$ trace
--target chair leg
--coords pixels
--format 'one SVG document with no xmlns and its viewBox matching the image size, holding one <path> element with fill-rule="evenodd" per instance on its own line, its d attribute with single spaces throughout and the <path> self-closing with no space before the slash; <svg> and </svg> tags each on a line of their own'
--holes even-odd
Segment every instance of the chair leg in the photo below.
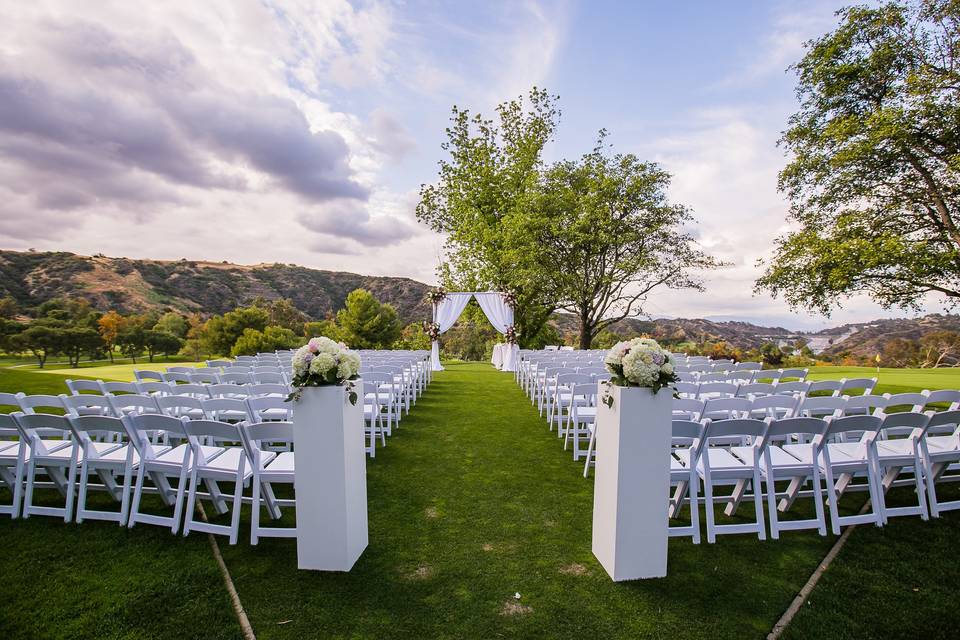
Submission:
<svg viewBox="0 0 960 640">
<path fill-rule="evenodd" d="M 87 462 L 85 459 L 81 466 L 79 483 L 79 487 L 76 514 L 75 520 L 79 524 L 83 522 L 83 514 L 86 508 L 86 503 L 88 479 L 89 471 Z"/>
<path fill-rule="evenodd" d="M 704 497 L 707 533 L 707 539 L 708 543 L 712 544 L 716 542 L 715 520 L 712 483 L 710 479 L 709 474 L 705 474 L 703 479 L 704 487 Z"/>
<path fill-rule="evenodd" d="M 193 515 L 195 511 L 196 490 L 199 480 L 197 467 L 194 467 L 190 475 L 187 502 L 182 534 L 185 537 L 189 535 L 193 521 Z"/>
<path fill-rule="evenodd" d="M 179 528 L 182 515 L 184 496 L 184 488 L 187 481 L 187 465 L 183 465 L 181 469 L 176 495 L 173 519 L 171 526 L 171 533 L 176 534 Z"/>
<path fill-rule="evenodd" d="M 30 515 L 30 510 L 32 505 L 32 501 L 36 468 L 35 459 L 31 458 L 31 459 L 27 466 L 26 489 L 23 505 L 23 518 L 28 519 Z"/>
<path fill-rule="evenodd" d="M 695 470 L 691 470 L 687 491 L 689 499 L 691 526 L 693 530 L 693 543 L 698 545 L 701 541 L 699 513 L 699 501 L 698 497 L 699 489 L 699 478 Z M 678 504 L 677 508 L 679 512 L 680 505 Z"/>
<path fill-rule="evenodd" d="M 64 522 L 68 523 L 72 520 L 75 497 L 75 484 L 77 469 L 76 456 L 71 452 L 72 457 L 70 463 L 66 480 L 66 487 L 67 491 L 64 515 Z"/>
<path fill-rule="evenodd" d="M 235 488 L 232 506 L 231 523 L 231 529 L 229 539 L 229 544 L 234 545 L 238 542 L 240 523 L 240 517 L 242 505 L 243 482 L 244 468 L 244 459 L 241 457 L 238 468 L 235 484 Z"/>
<path fill-rule="evenodd" d="M 145 469 L 145 465 L 141 464 L 138 470 L 137 478 L 134 491 L 134 495 L 128 518 L 128 528 L 132 528 L 135 524 L 139 509 L 143 486 L 146 474 Z"/>
<path fill-rule="evenodd" d="M 776 493 L 775 478 L 772 470 L 768 467 L 766 471 L 766 485 L 767 503 L 769 515 L 769 524 L 771 537 L 774 541 L 779 539 L 779 524 L 776 505 Z"/>
<path fill-rule="evenodd" d="M 764 514 L 762 495 L 762 489 L 760 473 L 758 467 L 754 465 L 752 486 L 756 517 L 758 540 L 766 540 L 766 528 Z"/>
<path fill-rule="evenodd" d="M 124 479 L 121 500 L 120 525 L 121 527 L 125 525 L 129 516 L 130 504 L 130 491 L 133 471 L 132 467 L 129 463 L 125 466 L 124 475 Z"/>
<path fill-rule="evenodd" d="M 251 545 L 258 545 L 258 535 L 260 511 L 260 493 L 261 483 L 258 474 L 255 473 L 252 482 L 251 520 L 251 537 L 250 539 Z M 256 469 L 256 464 L 253 468 Z"/>
</svg>

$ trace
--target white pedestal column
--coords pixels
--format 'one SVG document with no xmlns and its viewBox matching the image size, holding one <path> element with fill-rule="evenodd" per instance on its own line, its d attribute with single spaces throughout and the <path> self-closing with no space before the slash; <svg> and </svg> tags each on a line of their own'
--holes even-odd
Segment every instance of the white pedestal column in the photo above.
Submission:
<svg viewBox="0 0 960 640">
<path fill-rule="evenodd" d="M 662 389 L 656 394 L 645 388 L 606 386 L 600 382 L 598 400 L 608 392 L 614 400 L 611 408 L 598 401 L 596 424 L 597 432 L 592 547 L 593 553 L 614 581 L 664 577 L 667 571 L 669 478 L 669 453 L 671 440 L 672 396 L 669 389 Z"/>
<path fill-rule="evenodd" d="M 368 544 L 367 496 L 362 391 L 355 407 L 348 402 L 345 388 L 338 386 L 306 387 L 294 407 L 294 435 L 297 544 L 298 568 L 331 571 L 349 571 Z M 362 381 L 356 381 L 358 389 L 362 390 Z"/>
</svg>

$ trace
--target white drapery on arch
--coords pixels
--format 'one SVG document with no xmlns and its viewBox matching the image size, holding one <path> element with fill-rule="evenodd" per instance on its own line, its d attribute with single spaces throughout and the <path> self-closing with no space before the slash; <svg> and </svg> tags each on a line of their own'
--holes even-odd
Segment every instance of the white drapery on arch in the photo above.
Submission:
<svg viewBox="0 0 960 640">
<path fill-rule="evenodd" d="M 433 305 L 433 322 L 439 325 L 439 330 L 441 334 L 450 329 L 464 310 L 471 297 L 475 297 L 484 313 L 491 324 L 499 333 L 504 334 L 514 321 L 514 309 L 505 302 L 501 293 L 497 292 L 457 292 L 447 294 L 441 302 Z M 519 350 L 518 345 L 514 344 L 504 350 L 502 370 L 507 371 L 515 371 L 516 354 Z M 431 361 L 433 371 L 443 370 L 439 357 L 439 342 L 433 340 L 431 350 Z"/>
</svg>

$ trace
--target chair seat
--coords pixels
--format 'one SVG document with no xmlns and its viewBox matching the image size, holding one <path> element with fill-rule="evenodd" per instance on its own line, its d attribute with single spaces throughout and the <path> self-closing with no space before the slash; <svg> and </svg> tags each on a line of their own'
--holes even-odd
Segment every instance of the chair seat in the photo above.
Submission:
<svg viewBox="0 0 960 640">
<path fill-rule="evenodd" d="M 913 440 L 909 438 L 899 438 L 901 439 L 877 441 L 877 451 L 878 457 L 882 460 L 886 460 L 894 458 L 902 458 L 912 460 L 914 451 L 913 444 Z"/>
<path fill-rule="evenodd" d="M 19 448 L 19 441 L 0 441 L 0 453 L 8 449 L 15 448 L 13 447 Z"/>
<path fill-rule="evenodd" d="M 745 464 L 743 460 L 733 455 L 730 450 L 720 447 L 705 447 L 697 464 L 697 470 L 700 475 L 704 476 L 704 457 L 708 457 L 711 475 L 715 478 L 748 477 L 752 475 L 752 465 Z M 682 461 L 684 457 L 678 456 Z"/>
<path fill-rule="evenodd" d="M 125 445 L 98 456 L 96 462 L 103 462 L 125 464 L 129 445 Z M 139 455 L 135 449 L 132 455 L 132 462 L 135 467 L 139 462 Z M 167 451 L 170 447 L 154 446 L 154 450 Z"/>
<path fill-rule="evenodd" d="M 37 458 L 39 463 L 47 460 L 52 461 L 69 462 L 71 456 L 71 452 L 75 449 L 71 446 L 69 447 L 61 447 L 54 451 Z M 107 454 L 123 446 L 117 443 L 91 442 L 90 445 L 97 457 Z M 76 447 L 75 459 L 78 461 L 82 459 L 82 447 Z"/>
<path fill-rule="evenodd" d="M 185 449 L 190 446 L 185 443 L 177 446 L 171 449 L 170 448 L 158 455 L 153 460 L 148 463 L 157 463 L 170 466 L 181 466 L 184 457 Z M 201 450 L 204 457 L 209 461 L 222 452 L 224 448 L 213 446 L 202 445 Z"/>
<path fill-rule="evenodd" d="M 927 436 L 926 441 L 927 447 L 931 454 L 960 453 L 960 449 L 958 449 L 958 438 L 952 436 Z"/>
<path fill-rule="evenodd" d="M 771 444 L 769 448 L 772 465 L 777 468 L 810 467 L 811 463 L 803 463 L 796 457 L 779 447 Z M 753 465 L 754 461 L 754 451 L 753 447 L 740 446 L 730 447 L 730 451 L 747 465 Z M 761 455 L 761 469 L 763 466 L 763 460 Z"/>
<path fill-rule="evenodd" d="M 224 447 L 216 457 L 197 468 L 203 471 L 208 472 L 222 472 L 225 474 L 234 475 L 237 470 L 244 453 L 242 448 L 238 447 Z M 274 458 L 276 454 L 270 451 L 263 451 L 260 459 L 264 462 L 269 462 Z M 245 462 L 245 469 L 244 478 L 248 477 L 253 474 L 249 464 Z"/>
<path fill-rule="evenodd" d="M 272 462 L 266 464 L 261 474 L 264 479 L 268 480 L 272 477 L 288 477 L 292 478 L 295 470 L 295 460 L 293 452 L 280 452 Z"/>
</svg>

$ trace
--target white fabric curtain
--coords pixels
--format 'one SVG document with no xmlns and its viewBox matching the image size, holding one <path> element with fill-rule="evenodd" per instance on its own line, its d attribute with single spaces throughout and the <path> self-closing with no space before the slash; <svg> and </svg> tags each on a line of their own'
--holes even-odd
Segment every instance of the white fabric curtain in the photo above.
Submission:
<svg viewBox="0 0 960 640">
<path fill-rule="evenodd" d="M 448 293 L 444 299 L 438 304 L 434 305 L 434 315 L 433 322 L 439 325 L 440 333 L 444 333 L 452 327 L 462 313 L 473 294 L 469 293 Z M 433 340 L 431 348 L 431 358 L 432 370 L 436 371 L 443 370 L 439 356 L 439 343 Z"/>
<path fill-rule="evenodd" d="M 504 334 L 508 328 L 514 324 L 514 309 L 506 303 L 501 293 L 495 292 L 475 293 L 475 297 L 484 313 L 492 325 L 499 333 Z M 506 371 L 515 371 L 516 354 L 519 350 L 517 345 L 504 344 L 502 348 L 499 369 Z"/>
<path fill-rule="evenodd" d="M 504 300 L 502 294 L 495 292 L 487 292 L 483 293 L 476 293 L 475 296 L 481 308 L 492 325 L 499 333 L 504 334 L 509 326 L 513 325 L 514 321 L 514 310 Z"/>
</svg>

